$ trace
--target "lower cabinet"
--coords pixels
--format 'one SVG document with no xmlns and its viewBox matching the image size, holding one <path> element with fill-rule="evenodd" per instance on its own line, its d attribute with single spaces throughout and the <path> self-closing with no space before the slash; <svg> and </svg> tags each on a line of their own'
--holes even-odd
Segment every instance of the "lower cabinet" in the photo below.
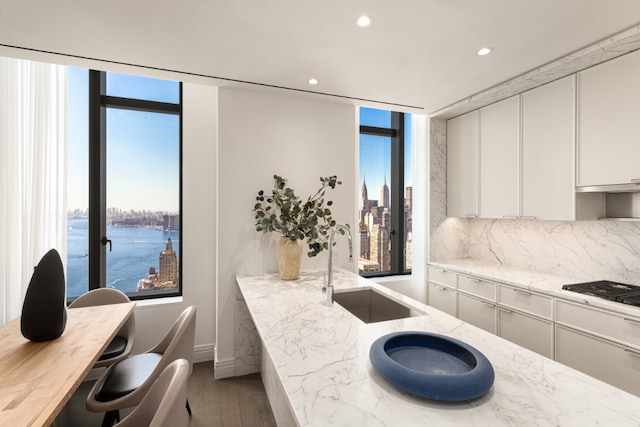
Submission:
<svg viewBox="0 0 640 427">
<path fill-rule="evenodd" d="M 439 310 L 454 316 L 456 315 L 456 290 L 432 282 L 428 282 L 428 297 L 429 305 Z"/>
<path fill-rule="evenodd" d="M 466 322 L 481 328 L 496 335 L 496 304 L 492 302 L 484 300 L 461 293 L 458 293 L 458 318 Z"/>
<path fill-rule="evenodd" d="M 514 343 L 606 382 L 640 397 L 640 316 L 632 316 L 553 297 L 542 292 L 535 292 L 500 283 L 439 269 L 430 268 L 428 287 L 429 302 L 431 306 Z"/>
<path fill-rule="evenodd" d="M 556 338 L 555 355 L 557 361 L 629 392 L 640 396 L 640 351 L 602 339 L 584 332 L 556 324 Z"/>
<path fill-rule="evenodd" d="M 514 310 L 502 307 L 498 307 L 498 334 L 499 336 L 549 358 L 553 358 L 553 322 L 539 318 Z"/>
</svg>

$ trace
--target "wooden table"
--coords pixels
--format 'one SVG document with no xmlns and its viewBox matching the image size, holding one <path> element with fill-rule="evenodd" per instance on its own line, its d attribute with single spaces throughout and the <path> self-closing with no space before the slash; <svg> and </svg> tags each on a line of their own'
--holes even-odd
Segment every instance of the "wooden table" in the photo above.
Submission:
<svg viewBox="0 0 640 427">
<path fill-rule="evenodd" d="M 47 426 L 51 425 L 66 403 L 84 379 L 106 347 L 134 310 L 135 302 L 127 303 L 71 309 L 67 309 L 67 323 L 62 336 L 52 341 L 35 343 L 24 338 L 20 331 L 20 317 L 0 327 L 0 426 Z"/>
</svg>

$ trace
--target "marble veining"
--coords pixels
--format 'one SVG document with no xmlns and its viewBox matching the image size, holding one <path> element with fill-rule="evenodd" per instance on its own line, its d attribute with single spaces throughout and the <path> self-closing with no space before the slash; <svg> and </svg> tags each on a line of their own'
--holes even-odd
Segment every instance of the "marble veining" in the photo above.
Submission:
<svg viewBox="0 0 640 427">
<path fill-rule="evenodd" d="M 370 287 L 421 312 L 420 316 L 366 325 L 337 304 L 327 308 L 322 291 L 322 272 L 303 272 L 299 281 L 283 282 L 274 273 L 237 277 L 238 286 L 253 320 L 269 366 L 265 383 L 270 400 L 279 412 L 290 407 L 291 414 L 276 415 L 279 425 L 324 426 L 412 426 L 416 425 L 513 426 L 533 425 L 546 426 L 582 426 L 599 425 L 636 426 L 640 424 L 639 398 L 509 342 L 448 315 L 344 270 L 337 270 L 334 278 L 337 291 L 365 287 Z M 496 377 L 493 387 L 485 396 L 473 401 L 453 404 L 431 401 L 409 395 L 394 388 L 376 374 L 370 364 L 368 354 L 371 344 L 382 335 L 400 330 L 417 330 L 442 334 L 462 340 L 484 353 L 494 366 Z"/>
<path fill-rule="evenodd" d="M 640 284 L 640 222 L 607 220 L 595 221 L 553 221 L 470 219 L 451 218 L 446 220 L 432 236 L 431 245 L 431 261 L 438 262 L 454 259 L 472 259 L 480 262 L 509 266 L 577 279 L 596 280 L 604 279 L 632 284 Z"/>
</svg>

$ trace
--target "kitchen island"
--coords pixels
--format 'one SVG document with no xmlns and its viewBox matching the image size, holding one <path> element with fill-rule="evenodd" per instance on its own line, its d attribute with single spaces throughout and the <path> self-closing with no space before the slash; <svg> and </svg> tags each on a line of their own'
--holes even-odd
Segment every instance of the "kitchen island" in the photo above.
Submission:
<svg viewBox="0 0 640 427">
<path fill-rule="evenodd" d="M 415 425 L 540 426 L 586 426 L 595 425 L 640 426 L 640 398 L 528 350 L 345 270 L 334 271 L 334 283 L 337 292 L 362 288 L 371 288 L 411 308 L 420 315 L 403 319 L 366 324 L 339 305 L 326 306 L 322 290 L 324 271 L 303 272 L 297 281 L 281 281 L 276 273 L 236 277 L 238 285 L 262 343 L 262 376 L 278 426 L 411 426 Z M 473 401 L 458 403 L 443 403 L 412 396 L 391 386 L 374 371 L 369 360 L 369 348 L 377 338 L 394 331 L 423 331 L 441 334 L 461 340 L 481 351 L 491 362 L 495 371 L 495 383 L 487 394 Z"/>
</svg>

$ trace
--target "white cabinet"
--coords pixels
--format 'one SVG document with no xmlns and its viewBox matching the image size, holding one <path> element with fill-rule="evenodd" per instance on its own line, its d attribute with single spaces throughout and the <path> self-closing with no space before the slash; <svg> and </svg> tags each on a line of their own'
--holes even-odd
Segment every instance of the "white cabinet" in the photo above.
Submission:
<svg viewBox="0 0 640 427">
<path fill-rule="evenodd" d="M 496 301 L 496 284 L 489 281 L 464 275 L 458 275 L 458 289 L 462 292 L 468 293 L 490 301 Z"/>
<path fill-rule="evenodd" d="M 552 298 L 524 289 L 502 285 L 500 284 L 498 294 L 498 302 L 502 305 L 540 317 L 551 320 L 552 318 L 553 302 Z"/>
<path fill-rule="evenodd" d="M 522 94 L 522 169 L 521 176 L 522 182 L 521 213 L 523 217 L 558 220 L 575 220 L 574 207 L 575 203 L 574 160 L 575 75 L 572 75 L 529 91 Z"/>
<path fill-rule="evenodd" d="M 600 379 L 622 389 L 640 396 L 640 316 L 631 316 L 575 302 L 552 297 L 544 293 L 492 281 L 429 266 L 429 304 L 438 309 L 514 343 Z"/>
<path fill-rule="evenodd" d="M 479 327 L 494 334 L 496 333 L 496 303 L 479 298 L 474 297 L 463 293 L 458 293 L 458 318 L 466 322 Z"/>
<path fill-rule="evenodd" d="M 578 73 L 578 129 L 577 186 L 613 184 L 628 184 L 634 179 L 640 179 L 640 126 L 638 101 L 640 97 L 640 51 L 636 51 Z"/>
<path fill-rule="evenodd" d="M 556 341 L 555 350 L 556 360 L 560 362 L 629 392 L 640 396 L 640 351 L 626 347 L 568 327 L 556 325 Z"/>
<path fill-rule="evenodd" d="M 480 206 L 479 213 L 482 218 L 501 218 L 506 217 L 515 218 L 519 216 L 519 122 L 520 112 L 518 95 L 479 109 L 480 131 Z"/>
<path fill-rule="evenodd" d="M 428 297 L 429 305 L 439 310 L 454 316 L 456 315 L 456 290 L 433 282 L 428 282 Z"/>
<path fill-rule="evenodd" d="M 640 348 L 640 319 L 593 308 L 580 304 L 557 300 L 556 303 L 556 322 L 573 328 L 582 330 L 609 340 L 613 340 L 626 345 L 634 346 Z"/>
<path fill-rule="evenodd" d="M 503 338 L 522 346 L 549 358 L 553 358 L 554 353 L 553 346 L 553 323 L 549 321 L 501 306 L 499 306 L 498 313 L 498 335 Z"/>
<path fill-rule="evenodd" d="M 478 111 L 474 111 L 447 121 L 447 217 L 478 217 Z"/>
<path fill-rule="evenodd" d="M 547 357 L 553 358 L 553 302 L 552 298 L 524 289 L 501 285 L 498 288 L 498 301 L 499 305 L 498 320 L 498 335 L 506 339 Z"/>
<path fill-rule="evenodd" d="M 632 317 L 562 300 L 556 300 L 556 324 L 555 328 L 556 340 L 556 360 L 632 393 L 640 395 L 640 318 Z"/>
<path fill-rule="evenodd" d="M 427 292 L 428 304 L 433 307 L 454 316 L 456 315 L 456 289 L 457 277 L 456 273 L 446 270 L 434 267 L 428 267 L 428 281 Z"/>
</svg>

